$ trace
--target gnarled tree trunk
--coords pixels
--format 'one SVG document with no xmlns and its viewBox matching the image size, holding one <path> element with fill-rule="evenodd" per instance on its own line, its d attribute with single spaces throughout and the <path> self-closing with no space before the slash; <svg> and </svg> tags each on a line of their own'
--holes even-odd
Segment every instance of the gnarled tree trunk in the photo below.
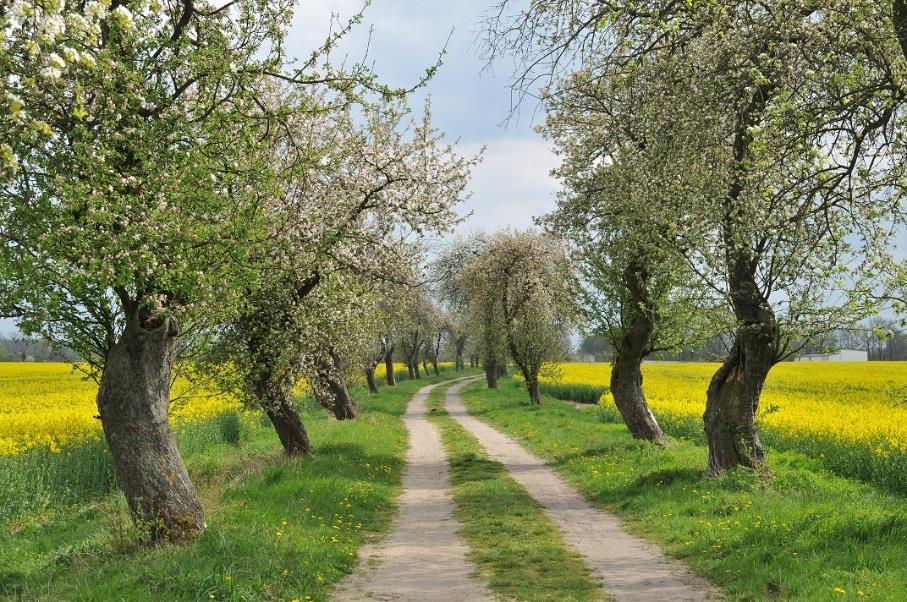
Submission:
<svg viewBox="0 0 907 602">
<path fill-rule="evenodd" d="M 376 380 L 375 375 L 375 368 L 370 366 L 365 368 L 365 375 L 367 383 L 370 393 L 376 394 L 380 392 L 379 391 Z"/>
<path fill-rule="evenodd" d="M 649 272 L 641 261 L 630 261 L 624 270 L 623 280 L 629 294 L 629 301 L 622 310 L 623 329 L 616 346 L 616 354 L 611 373 L 610 388 L 616 406 L 633 437 L 664 445 L 667 440 L 647 402 L 642 387 L 643 381 L 641 362 L 651 351 L 655 327 L 659 318 L 657 310 L 649 294 Z"/>
<path fill-rule="evenodd" d="M 415 378 L 417 379 L 421 379 L 421 375 L 419 363 L 417 359 L 414 359 L 412 364 L 414 372 Z"/>
<path fill-rule="evenodd" d="M 306 455 L 311 453 L 312 449 L 308 435 L 303 423 L 295 407 L 289 396 L 283 393 L 278 393 L 270 396 L 269 400 L 262 402 L 266 413 L 275 429 L 286 454 L 290 456 Z"/>
<path fill-rule="evenodd" d="M 755 280 L 755 262 L 747 256 L 732 257 L 729 281 L 732 305 L 738 324 L 734 343 L 728 356 L 713 377 L 708 388 L 704 420 L 709 452 L 709 469 L 714 475 L 739 466 L 757 468 L 765 466 L 764 450 L 758 436 L 756 419 L 762 390 L 769 371 L 777 360 L 778 327 L 771 307 L 760 291 Z"/>
<path fill-rule="evenodd" d="M 356 415 L 356 409 L 347 389 L 342 360 L 335 352 L 330 351 L 330 363 L 324 361 L 321 366 L 320 375 L 323 380 L 324 390 L 316 390 L 315 396 L 320 405 L 333 413 L 338 420 L 354 419 Z"/>
<path fill-rule="evenodd" d="M 642 388 L 643 380 L 641 369 L 642 358 L 630 352 L 619 352 L 612 368 L 610 380 L 610 389 L 616 405 L 625 423 L 633 437 L 664 445 L 667 440 L 654 415 L 649 408 Z"/>
<path fill-rule="evenodd" d="M 540 396 L 540 385 L 537 377 L 526 380 L 526 384 L 530 399 L 530 402 L 535 405 L 540 405 L 541 401 Z"/>
<path fill-rule="evenodd" d="M 187 541 L 196 537 L 206 528 L 202 506 L 181 457 L 168 418 L 171 373 L 178 346 L 178 330 L 173 319 L 160 320 L 145 315 L 136 307 L 127 307 L 127 324 L 120 339 L 107 355 L 97 398 L 97 404 L 105 437 L 113 459 L 118 479 L 134 518 L 139 526 L 148 529 L 152 541 Z"/>
<path fill-rule="evenodd" d="M 408 377 L 410 380 L 414 380 L 416 377 L 415 373 L 415 369 L 413 364 L 411 361 L 407 363 L 407 367 Z"/>
<path fill-rule="evenodd" d="M 385 357 L 386 381 L 388 386 L 394 387 L 396 384 L 394 369 L 393 355 L 394 347 L 390 346 L 387 351 Z"/>
</svg>

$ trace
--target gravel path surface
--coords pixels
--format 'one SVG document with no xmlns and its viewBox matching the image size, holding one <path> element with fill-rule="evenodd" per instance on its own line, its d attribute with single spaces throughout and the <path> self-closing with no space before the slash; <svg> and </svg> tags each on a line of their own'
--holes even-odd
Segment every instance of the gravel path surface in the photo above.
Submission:
<svg viewBox="0 0 907 602">
<path fill-rule="evenodd" d="M 473 576 L 476 568 L 466 560 L 467 548 L 457 532 L 461 525 L 453 517 L 453 504 L 448 490 L 451 486 L 447 459 L 438 430 L 427 419 L 425 402 L 434 385 L 421 388 L 412 399 L 403 418 L 409 433 L 410 443 L 396 523 L 389 535 L 376 545 L 363 548 L 359 570 L 340 582 L 334 596 L 335 600 L 467 601 L 494 600 L 484 583 Z"/>
<path fill-rule="evenodd" d="M 449 388 L 446 400 L 446 409 L 464 428 L 476 437 L 492 459 L 504 465 L 509 472 L 543 508 L 548 517 L 556 524 L 594 572 L 602 579 L 605 591 L 619 601 L 640 601 L 717 600 L 721 596 L 707 581 L 693 574 L 679 561 L 666 557 L 658 547 L 626 532 L 615 517 L 594 507 L 542 460 L 531 454 L 514 440 L 469 414 L 458 393 L 467 382 Z"/>
</svg>

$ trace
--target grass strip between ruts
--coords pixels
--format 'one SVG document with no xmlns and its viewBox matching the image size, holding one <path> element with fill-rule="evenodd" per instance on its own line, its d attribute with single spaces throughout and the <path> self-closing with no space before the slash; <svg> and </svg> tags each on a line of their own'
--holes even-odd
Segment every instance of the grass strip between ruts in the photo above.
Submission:
<svg viewBox="0 0 907 602">
<path fill-rule="evenodd" d="M 495 593 L 508 599 L 523 600 L 605 600 L 599 583 L 576 553 L 570 549 L 559 531 L 529 494 L 509 475 L 503 465 L 489 459 L 479 442 L 442 409 L 447 388 L 438 388 L 431 392 L 428 402 L 430 420 L 439 428 L 450 463 L 455 516 L 463 525 L 462 534 L 469 548 L 469 558 L 477 567 Z"/>
</svg>

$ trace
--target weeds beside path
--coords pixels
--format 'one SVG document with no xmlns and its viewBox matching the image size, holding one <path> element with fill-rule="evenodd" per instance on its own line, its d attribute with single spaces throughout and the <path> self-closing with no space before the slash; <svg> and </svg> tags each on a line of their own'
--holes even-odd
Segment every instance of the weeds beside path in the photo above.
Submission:
<svg viewBox="0 0 907 602">
<path fill-rule="evenodd" d="M 606 422 L 596 407 L 577 409 L 547 396 L 539 407 L 526 405 L 524 385 L 505 378 L 493 392 L 476 383 L 464 389 L 463 397 L 470 413 L 521 442 L 556 469 L 590 501 L 621 516 L 627 529 L 660 543 L 663 549 L 719 584 L 731 598 L 746 600 L 830 600 L 834 599 L 907 600 L 907 499 L 862 483 L 835 476 L 802 454 L 768 449 L 770 478 L 740 470 L 716 478 L 706 475 L 706 448 L 688 441 L 674 440 L 666 450 L 632 439 L 623 425 Z"/>
<path fill-rule="evenodd" d="M 446 371 L 439 377 L 400 382 L 395 389 L 384 387 L 377 396 L 357 391 L 361 414 L 357 420 L 337 423 L 317 407 L 307 407 L 304 416 L 317 452 L 311 458 L 287 460 L 282 457 L 273 429 L 256 420 L 247 425 L 239 446 L 222 443 L 186 456 L 187 465 L 207 505 L 208 530 L 193 544 L 146 549 L 137 546 L 119 494 L 68 506 L 51 506 L 37 514 L 16 516 L 0 525 L 0 597 L 34 600 L 283 600 L 325 600 L 334 583 L 353 568 L 359 547 L 390 527 L 408 443 L 401 415 L 416 389 L 457 375 Z"/>
</svg>

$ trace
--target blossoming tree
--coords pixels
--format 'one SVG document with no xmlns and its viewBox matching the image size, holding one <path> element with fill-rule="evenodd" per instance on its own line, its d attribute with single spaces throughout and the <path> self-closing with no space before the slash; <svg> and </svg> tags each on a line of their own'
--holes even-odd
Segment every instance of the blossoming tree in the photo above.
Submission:
<svg viewBox="0 0 907 602">
<path fill-rule="evenodd" d="M 21 328 L 78 351 L 99 381 L 98 410 L 119 480 L 135 518 L 149 529 L 151 539 L 189 540 L 205 528 L 202 507 L 182 462 L 167 417 L 172 369 L 186 332 L 212 327 L 233 315 L 244 297 L 258 288 L 258 250 L 275 227 L 267 203 L 285 190 L 271 158 L 287 114 L 316 108 L 286 103 L 274 86 L 331 86 L 339 98 L 363 88 L 385 92 L 359 65 L 342 72 L 321 59 L 337 39 L 332 35 L 307 63 L 288 68 L 283 43 L 294 3 L 283 0 L 92 0 L 81 2 L 15 0 L 0 7 L 0 286 L 4 309 L 19 316 Z"/>
<path fill-rule="evenodd" d="M 562 242 L 547 235 L 530 232 L 498 232 L 484 247 L 481 253 L 470 260 L 459 275 L 462 282 L 458 285 L 465 293 L 467 311 L 483 332 L 483 338 L 503 346 L 520 370 L 525 382 L 531 403 L 540 404 L 540 389 L 539 376 L 545 364 L 559 359 L 565 355 L 569 341 L 569 333 L 577 318 L 573 267 Z"/>
<path fill-rule="evenodd" d="M 674 349 L 708 333 L 706 316 L 719 315 L 706 287 L 696 287 L 697 276 L 685 263 L 682 250 L 690 244 L 690 229 L 684 209 L 693 198 L 702 195 L 707 183 L 688 167 L 691 161 L 699 161 L 704 152 L 695 128 L 676 128 L 676 122 L 659 119 L 667 104 L 676 104 L 667 64 L 641 66 L 631 77 L 612 72 L 605 78 L 595 69 L 584 69 L 564 79 L 545 99 L 548 116 L 542 132 L 554 141 L 563 161 L 556 172 L 563 184 L 556 210 L 541 220 L 548 229 L 567 239 L 581 274 L 583 306 L 590 326 L 609 340 L 615 352 L 610 377 L 610 392 L 632 436 L 662 444 L 667 441 L 645 399 L 641 362 L 652 353 Z"/>
<path fill-rule="evenodd" d="M 288 453 L 307 453 L 312 448 L 294 405 L 292 391 L 303 374 L 319 400 L 339 418 L 354 418 L 355 411 L 344 382 L 346 367 L 358 365 L 363 345 L 371 344 L 372 330 L 361 325 L 372 320 L 381 283 L 410 281 L 411 263 L 418 259 L 419 239 L 431 233 L 444 233 L 459 220 L 453 209 L 463 195 L 473 160 L 460 157 L 432 126 L 428 109 L 416 120 L 402 100 L 391 103 L 359 103 L 360 122 L 349 105 L 332 106 L 316 114 L 304 114 L 297 123 L 291 120 L 287 138 L 279 145 L 278 162 L 294 166 L 282 192 L 269 202 L 273 228 L 269 233 L 270 244 L 257 261 L 266 266 L 241 312 L 222 329 L 218 347 L 221 358 L 232 366 L 233 389 L 256 406 L 266 409 Z"/>
<path fill-rule="evenodd" d="M 492 52 L 506 50 L 526 59 L 518 86 L 571 67 L 575 63 L 630 72 L 655 55 L 672 56 L 681 62 L 673 80 L 678 102 L 666 107 L 661 119 L 691 126 L 714 151 L 703 155 L 713 160 L 690 160 L 687 169 L 709 175 L 708 194 L 696 198 L 688 209 L 704 243 L 688 248 L 688 263 L 710 287 L 724 296 L 736 319 L 734 345 L 709 386 L 704 419 L 711 471 L 718 473 L 737 466 L 763 467 L 764 453 L 755 424 L 762 388 L 772 366 L 796 351 L 796 343 L 874 312 L 871 291 L 881 279 L 869 258 L 891 247 L 892 225 L 902 221 L 904 79 L 905 63 L 893 26 L 891 5 L 872 1 L 793 0 L 759 3 L 724 0 L 717 2 L 569 2 L 560 0 L 508 15 L 506 0 L 491 23 Z"/>
</svg>

